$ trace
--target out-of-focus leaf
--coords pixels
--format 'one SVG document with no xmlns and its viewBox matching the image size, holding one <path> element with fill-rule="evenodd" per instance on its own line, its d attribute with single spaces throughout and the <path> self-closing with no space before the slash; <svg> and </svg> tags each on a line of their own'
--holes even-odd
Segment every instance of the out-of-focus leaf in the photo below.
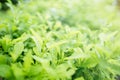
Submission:
<svg viewBox="0 0 120 80">
<path fill-rule="evenodd" d="M 84 78 L 82 77 L 78 78 L 74 79 L 76 80 L 84 80 Z"/>
<path fill-rule="evenodd" d="M 83 52 L 82 49 L 78 48 L 76 48 L 74 53 L 69 57 L 64 58 L 67 60 L 76 59 L 85 59 L 89 58 L 89 55 Z"/>
<path fill-rule="evenodd" d="M 29 51 L 25 54 L 27 55 L 23 58 L 24 62 L 23 64 L 24 68 L 24 71 L 29 72 L 31 67 L 32 61 L 33 63 L 32 56 L 32 51 Z"/>
<path fill-rule="evenodd" d="M 0 55 L 0 64 L 6 64 L 8 62 L 10 61 L 8 61 L 10 57 L 9 57 L 5 55 Z"/>
<path fill-rule="evenodd" d="M 11 68 L 11 67 L 5 64 L 0 64 L 0 77 L 3 77 L 8 78 L 12 75 Z"/>
<path fill-rule="evenodd" d="M 7 35 L 1 39 L 0 40 L 0 44 L 1 44 L 3 49 L 4 49 L 5 52 L 9 51 L 10 46 L 12 46 L 12 43 L 9 35 Z"/>
<path fill-rule="evenodd" d="M 12 66 L 11 66 L 13 74 L 16 80 L 24 80 L 24 73 L 21 67 L 17 64 L 12 64 Z"/>
<path fill-rule="evenodd" d="M 24 46 L 23 42 L 19 42 L 15 44 L 14 47 L 13 52 L 12 50 L 11 54 L 13 61 L 17 61 L 16 60 L 20 55 L 23 51 L 24 50 Z"/>
<path fill-rule="evenodd" d="M 62 41 L 56 42 L 51 44 L 47 44 L 48 49 L 55 48 L 59 46 L 68 42 L 69 41 L 64 40 Z"/>
<path fill-rule="evenodd" d="M 31 29 L 31 31 L 34 36 L 31 37 L 35 43 L 36 45 L 36 47 L 39 53 L 41 53 L 41 51 L 42 39 L 35 31 Z"/>
<path fill-rule="evenodd" d="M 34 55 L 35 56 L 32 56 L 35 60 L 41 63 L 43 67 L 48 67 L 49 65 L 49 60 L 45 59 L 39 57 Z"/>
</svg>

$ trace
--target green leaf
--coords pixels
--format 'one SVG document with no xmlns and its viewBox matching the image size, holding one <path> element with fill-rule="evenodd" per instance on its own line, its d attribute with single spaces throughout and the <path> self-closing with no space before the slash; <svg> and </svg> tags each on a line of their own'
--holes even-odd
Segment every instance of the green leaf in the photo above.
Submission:
<svg viewBox="0 0 120 80">
<path fill-rule="evenodd" d="M 77 48 L 75 48 L 75 52 L 69 57 L 66 57 L 65 60 L 78 59 L 86 59 L 90 57 L 89 55 L 84 53 L 82 50 L 83 49 Z"/>
<path fill-rule="evenodd" d="M 34 76 L 38 75 L 43 71 L 43 67 L 41 65 L 37 64 L 38 65 L 32 65 L 29 72 L 28 76 Z"/>
<path fill-rule="evenodd" d="M 56 42 L 50 44 L 49 42 L 47 45 L 48 49 L 50 49 L 58 47 L 68 42 L 67 40 L 64 40 Z"/>
<path fill-rule="evenodd" d="M 12 57 L 13 61 L 17 61 L 16 60 L 20 55 L 23 51 L 24 50 L 24 46 L 23 42 L 19 42 L 15 44 L 14 47 L 13 51 L 10 53 Z"/>
<path fill-rule="evenodd" d="M 74 79 L 76 80 L 84 80 L 84 78 L 82 77 L 78 78 Z"/>
<path fill-rule="evenodd" d="M 43 67 L 47 67 L 51 64 L 49 64 L 49 60 L 47 59 L 41 58 L 37 56 L 33 55 L 35 56 L 32 56 L 35 60 L 41 63 Z"/>
<path fill-rule="evenodd" d="M 23 34 L 19 37 L 13 40 L 12 41 L 13 44 L 15 44 L 19 42 L 23 42 L 27 40 L 29 37 L 30 39 L 30 35 L 25 33 Z"/>
<path fill-rule="evenodd" d="M 111 59 L 107 62 L 109 62 L 109 66 L 108 69 L 111 73 L 115 74 L 119 74 L 120 76 L 120 68 L 119 70 L 120 66 L 120 61 L 112 59 Z"/>
<path fill-rule="evenodd" d="M 4 55 L 0 55 L 0 66 L 2 64 L 6 64 L 8 62 L 9 58 L 8 56 Z"/>
<path fill-rule="evenodd" d="M 9 78 L 12 74 L 10 66 L 3 64 L 5 65 L 1 64 L 0 65 L 0 77 Z"/>
<path fill-rule="evenodd" d="M 0 40 L 0 44 L 1 44 L 4 51 L 7 52 L 8 52 L 10 47 L 12 44 L 11 40 L 9 35 L 7 35 L 1 39 Z"/>
<path fill-rule="evenodd" d="M 31 37 L 35 43 L 36 47 L 38 52 L 41 53 L 41 51 L 42 39 L 35 31 L 31 29 L 31 31 L 33 35 L 32 37 L 31 35 Z"/>
<path fill-rule="evenodd" d="M 70 79 L 73 74 L 75 73 L 75 69 L 74 68 L 70 68 L 67 64 L 61 64 L 57 66 L 55 72 L 56 70 L 56 74 L 57 74 L 59 78 L 64 79 Z"/>
<path fill-rule="evenodd" d="M 11 66 L 14 77 L 15 75 L 15 80 L 24 80 L 24 74 L 23 69 L 18 65 L 20 64 L 12 64 Z"/>
<path fill-rule="evenodd" d="M 32 61 L 33 63 L 32 56 L 32 51 L 30 51 L 32 50 L 28 51 L 23 59 L 24 60 L 23 67 L 24 67 L 24 71 L 29 72 L 31 67 Z"/>
</svg>

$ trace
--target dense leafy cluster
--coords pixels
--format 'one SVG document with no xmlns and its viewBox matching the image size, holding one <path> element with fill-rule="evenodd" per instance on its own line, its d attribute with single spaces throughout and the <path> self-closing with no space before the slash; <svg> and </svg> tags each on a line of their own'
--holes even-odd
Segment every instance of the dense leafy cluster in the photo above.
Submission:
<svg viewBox="0 0 120 80">
<path fill-rule="evenodd" d="M 3 10 L 4 11 L 9 9 L 9 5 L 8 7 L 7 3 L 10 2 L 15 5 L 18 4 L 18 0 L 0 0 L 1 6 L 0 10 Z"/>
<path fill-rule="evenodd" d="M 111 5 L 112 3 L 111 1 L 99 0 L 42 0 L 27 0 L 23 2 L 19 1 L 18 8 L 9 3 L 10 10 L 6 12 L 0 12 L 0 77 L 5 80 L 115 80 L 116 75 L 120 75 L 120 41 L 119 16 L 115 9 L 115 7 Z"/>
</svg>

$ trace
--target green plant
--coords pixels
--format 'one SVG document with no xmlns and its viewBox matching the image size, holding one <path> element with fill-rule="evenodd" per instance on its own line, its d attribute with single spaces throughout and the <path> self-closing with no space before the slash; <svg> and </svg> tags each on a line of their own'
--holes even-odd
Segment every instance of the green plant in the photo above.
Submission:
<svg viewBox="0 0 120 80">
<path fill-rule="evenodd" d="M 115 9 L 108 10 L 114 6 L 110 5 L 111 1 L 106 1 L 100 0 L 100 2 L 94 2 L 94 0 L 90 0 L 94 4 L 90 4 L 87 0 L 82 1 L 78 0 L 40 0 L 42 1 L 36 0 L 32 1 L 24 2 L 20 1 L 18 7 L 8 4 L 10 6 L 10 10 L 6 12 L 0 12 L 0 51 L 0 78 L 7 80 L 115 80 L 115 76 L 120 75 L 120 49 L 119 51 L 120 46 L 120 42 L 119 27 L 117 24 L 119 24 L 119 18 L 115 14 Z"/>
</svg>

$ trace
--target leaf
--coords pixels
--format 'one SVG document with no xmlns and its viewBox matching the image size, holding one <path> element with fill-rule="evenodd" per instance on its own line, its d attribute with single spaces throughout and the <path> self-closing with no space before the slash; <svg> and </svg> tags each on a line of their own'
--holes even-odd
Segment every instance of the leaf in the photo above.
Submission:
<svg viewBox="0 0 120 80">
<path fill-rule="evenodd" d="M 74 53 L 69 57 L 66 57 L 65 60 L 78 59 L 82 59 L 89 58 L 89 55 L 84 53 L 83 52 L 80 48 L 76 48 Z"/>
<path fill-rule="evenodd" d="M 60 79 L 70 79 L 73 74 L 75 73 L 75 69 L 70 67 L 69 66 L 69 65 L 63 63 L 63 64 L 58 65 L 55 70 L 56 72 L 56 73 Z"/>
<path fill-rule="evenodd" d="M 8 78 L 12 75 L 10 66 L 3 64 L 5 65 L 1 64 L 3 65 L 0 64 L 0 77 Z"/>
<path fill-rule="evenodd" d="M 51 44 L 47 44 L 48 49 L 50 49 L 55 48 L 68 42 L 67 40 L 63 40 L 61 41 L 55 42 Z"/>
<path fill-rule="evenodd" d="M 12 41 L 13 44 L 16 44 L 18 42 L 23 42 L 27 40 L 29 37 L 30 39 L 30 35 L 25 33 L 23 34 L 19 37 L 13 40 Z"/>
<path fill-rule="evenodd" d="M 41 52 L 42 39 L 35 31 L 31 29 L 31 31 L 33 35 L 32 37 L 31 35 L 31 37 L 35 43 L 35 44 L 37 48 L 37 50 L 40 54 Z"/>
<path fill-rule="evenodd" d="M 77 54 L 75 53 L 69 57 L 66 57 L 65 60 L 69 60 L 76 59 L 81 59 L 88 58 L 88 55 L 84 54 Z"/>
<path fill-rule="evenodd" d="M 39 54 L 41 53 L 37 50 L 40 50 L 36 47 L 33 47 L 33 52 L 36 54 L 34 55 L 41 56 L 44 54 Z"/>
<path fill-rule="evenodd" d="M 77 35 L 77 34 L 81 32 L 79 31 L 71 31 L 65 35 L 65 37 L 69 37 Z"/>
<path fill-rule="evenodd" d="M 32 56 L 35 60 L 41 63 L 43 67 L 48 67 L 49 65 L 49 60 L 47 59 L 41 58 L 37 56 L 33 55 L 35 56 Z"/>
<path fill-rule="evenodd" d="M 42 66 L 37 64 L 38 65 L 32 65 L 30 69 L 28 77 L 29 76 L 35 76 L 40 74 L 40 71 L 41 73 L 43 69 Z"/>
<path fill-rule="evenodd" d="M 24 50 L 24 46 L 23 42 L 19 42 L 15 44 L 14 47 L 13 51 L 10 53 L 12 57 L 13 61 L 17 61 L 16 60 L 20 55 L 23 51 Z"/>
<path fill-rule="evenodd" d="M 11 40 L 9 35 L 7 35 L 1 39 L 0 40 L 0 44 L 1 44 L 4 51 L 7 52 L 8 52 L 10 47 L 12 44 Z"/>
<path fill-rule="evenodd" d="M 22 69 L 19 65 L 20 64 L 12 64 L 11 66 L 14 77 L 15 75 L 15 80 L 24 80 L 24 73 Z"/>
<path fill-rule="evenodd" d="M 31 63 L 33 62 L 32 57 L 32 51 L 30 49 L 26 54 L 24 58 L 23 57 L 24 63 L 23 62 L 24 71 L 29 72 L 31 67 Z"/>
<path fill-rule="evenodd" d="M 120 68 L 119 70 L 120 66 L 120 61 L 112 59 L 111 58 L 108 62 L 109 64 L 107 65 L 109 65 L 108 69 L 111 73 L 115 74 L 119 74 L 120 76 Z"/>
<path fill-rule="evenodd" d="M 8 61 L 9 57 L 5 55 L 0 55 L 0 66 L 2 64 L 6 64 Z"/>
<path fill-rule="evenodd" d="M 76 78 L 75 80 L 84 80 L 84 78 L 82 77 L 78 77 L 80 78 Z"/>
<path fill-rule="evenodd" d="M 4 24 L 0 24 L 0 30 L 2 28 L 6 28 L 8 26 Z"/>
</svg>

